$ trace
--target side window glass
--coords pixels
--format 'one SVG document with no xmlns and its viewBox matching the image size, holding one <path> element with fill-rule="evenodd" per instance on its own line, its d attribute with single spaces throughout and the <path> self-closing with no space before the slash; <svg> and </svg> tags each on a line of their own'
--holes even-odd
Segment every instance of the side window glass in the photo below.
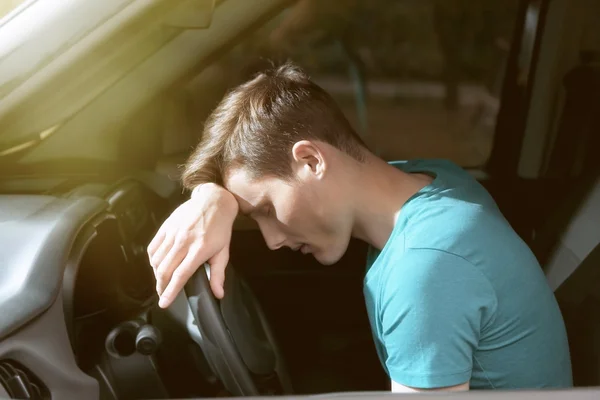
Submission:
<svg viewBox="0 0 600 400">
<path fill-rule="evenodd" d="M 268 64 L 263 61 L 270 59 L 281 60 L 290 59 L 307 70 L 313 79 L 333 95 L 359 134 L 363 136 L 371 149 L 387 160 L 418 158 L 448 158 L 465 167 L 479 167 L 485 164 L 491 153 L 502 84 L 518 10 L 518 0 L 339 0 L 333 1 L 311 0 L 297 0 L 281 13 L 252 33 L 213 66 L 220 76 L 223 88 L 233 86 Z M 212 87 L 216 83 L 214 75 L 210 80 Z"/>
</svg>

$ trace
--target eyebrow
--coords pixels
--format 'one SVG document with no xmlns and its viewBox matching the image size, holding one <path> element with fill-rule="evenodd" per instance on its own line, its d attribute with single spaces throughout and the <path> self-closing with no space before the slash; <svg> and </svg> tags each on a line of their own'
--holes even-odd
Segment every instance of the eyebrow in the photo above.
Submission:
<svg viewBox="0 0 600 400">
<path fill-rule="evenodd" d="M 251 206 L 249 210 L 242 210 L 242 207 L 240 207 L 240 212 L 245 216 L 251 217 L 262 210 L 265 206 L 267 204 L 267 200 L 263 197 L 256 206 Z"/>
<path fill-rule="evenodd" d="M 242 198 L 237 196 L 238 195 L 234 195 L 238 204 L 238 211 L 244 216 L 250 216 L 254 211 L 255 210 L 250 203 Z M 245 206 L 246 203 L 249 207 L 247 209 Z"/>
<path fill-rule="evenodd" d="M 244 216 L 249 217 L 250 215 L 254 210 L 247 210 L 243 209 L 240 205 L 239 210 L 239 212 Z"/>
</svg>

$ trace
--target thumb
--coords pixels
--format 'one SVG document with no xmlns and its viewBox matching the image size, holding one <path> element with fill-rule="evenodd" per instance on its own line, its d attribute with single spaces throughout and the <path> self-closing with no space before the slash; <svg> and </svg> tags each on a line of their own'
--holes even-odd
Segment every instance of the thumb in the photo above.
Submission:
<svg viewBox="0 0 600 400">
<path fill-rule="evenodd" d="M 211 289 L 214 295 L 219 299 L 223 298 L 224 292 L 225 271 L 229 261 L 229 246 L 226 246 L 208 261 L 210 267 L 210 283 Z"/>
</svg>

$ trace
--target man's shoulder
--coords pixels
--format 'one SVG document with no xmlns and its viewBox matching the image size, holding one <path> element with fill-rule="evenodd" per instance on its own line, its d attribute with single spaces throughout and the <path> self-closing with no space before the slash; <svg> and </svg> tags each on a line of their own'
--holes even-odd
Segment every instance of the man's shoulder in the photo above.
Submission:
<svg viewBox="0 0 600 400">
<path fill-rule="evenodd" d="M 497 303 L 496 295 L 492 285 L 485 274 L 475 265 L 463 256 L 443 249 L 429 248 L 406 248 L 399 259 L 384 267 L 384 272 L 380 278 L 379 301 L 382 306 L 381 312 L 397 312 L 401 309 L 423 312 L 438 312 L 439 307 L 443 308 L 450 304 L 475 304 L 486 309 L 486 322 L 490 319 L 495 311 Z"/>
<path fill-rule="evenodd" d="M 496 225 L 504 223 L 499 221 L 494 211 L 480 205 L 459 199 L 448 197 L 435 199 L 426 198 L 419 201 L 420 204 L 410 210 L 407 209 L 406 222 L 404 229 L 405 249 L 418 248 L 424 248 L 448 252 L 464 257 L 464 250 L 479 245 L 480 240 L 495 231 Z"/>
<path fill-rule="evenodd" d="M 424 160 L 418 159 L 416 160 L 390 162 L 390 164 L 406 173 L 425 173 L 433 176 L 433 181 L 413 196 L 408 203 L 417 203 L 422 210 L 424 205 L 428 207 L 434 206 L 450 208 L 457 211 L 473 210 L 473 206 L 486 208 L 493 212 L 497 212 L 497 207 L 493 199 L 484 187 L 467 171 L 450 160 L 440 159 L 432 159 Z"/>
<path fill-rule="evenodd" d="M 419 159 L 401 160 L 393 160 L 388 162 L 389 164 L 408 172 L 413 172 L 413 170 L 434 169 L 443 170 L 456 173 L 463 173 L 468 174 L 465 170 L 452 161 L 447 159 L 440 159 L 436 158 L 428 159 L 417 158 Z"/>
<path fill-rule="evenodd" d="M 418 297 L 418 293 L 428 292 L 434 288 L 443 286 L 457 278 L 463 279 L 472 278 L 479 282 L 484 276 L 470 260 L 446 247 L 429 247 L 426 242 L 421 247 L 400 245 L 390 249 L 380 261 L 377 283 L 381 286 L 381 293 L 384 297 L 386 293 L 396 296 L 400 291 L 406 295 L 414 295 Z"/>
</svg>

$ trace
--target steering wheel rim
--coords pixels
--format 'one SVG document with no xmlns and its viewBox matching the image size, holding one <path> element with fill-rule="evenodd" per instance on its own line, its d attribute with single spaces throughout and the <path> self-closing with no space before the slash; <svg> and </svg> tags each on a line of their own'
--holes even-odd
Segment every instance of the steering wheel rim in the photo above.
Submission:
<svg viewBox="0 0 600 400">
<path fill-rule="evenodd" d="M 192 277 L 185 286 L 184 290 L 198 330 L 201 338 L 198 342 L 213 372 L 220 380 L 227 391 L 236 396 L 281 395 L 292 393 L 291 382 L 281 354 L 265 316 L 258 302 L 245 282 L 235 271 L 231 265 L 227 265 L 225 280 L 225 296 L 221 301 L 215 298 L 209 285 L 210 269 L 208 264 L 204 264 Z"/>
</svg>

